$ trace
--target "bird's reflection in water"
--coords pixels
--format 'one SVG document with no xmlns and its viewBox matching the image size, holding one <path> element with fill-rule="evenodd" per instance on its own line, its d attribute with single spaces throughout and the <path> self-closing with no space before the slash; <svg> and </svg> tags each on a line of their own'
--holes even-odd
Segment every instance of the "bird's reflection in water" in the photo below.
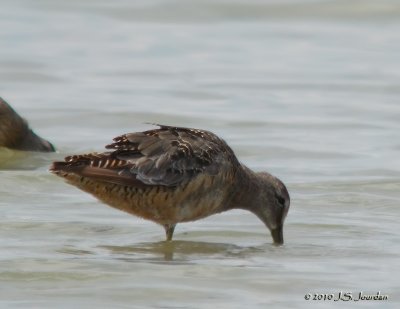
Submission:
<svg viewBox="0 0 400 309">
<path fill-rule="evenodd" d="M 274 247 L 270 245 L 264 245 L 257 247 L 244 247 L 232 244 L 191 241 L 162 241 L 158 242 L 140 243 L 133 246 L 99 246 L 98 248 L 109 250 L 112 254 L 119 255 L 123 255 L 121 259 L 129 261 L 136 260 L 151 260 L 155 262 L 168 261 L 183 262 L 205 256 L 212 258 L 218 257 L 229 258 L 240 258 L 254 253 L 268 250 L 267 247 Z"/>
</svg>

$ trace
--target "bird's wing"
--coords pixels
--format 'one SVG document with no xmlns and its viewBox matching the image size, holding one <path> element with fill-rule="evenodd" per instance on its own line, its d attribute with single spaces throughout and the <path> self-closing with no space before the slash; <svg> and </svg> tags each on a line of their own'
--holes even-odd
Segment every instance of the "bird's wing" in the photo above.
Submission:
<svg viewBox="0 0 400 309">
<path fill-rule="evenodd" d="M 67 157 L 65 162 L 55 162 L 52 167 L 53 171 L 73 172 L 79 175 L 98 179 L 104 181 L 127 185 L 159 185 L 173 187 L 190 180 L 202 172 L 211 175 L 216 175 L 223 169 L 232 168 L 234 164 L 239 164 L 231 148 L 221 139 L 211 132 L 195 129 L 158 125 L 161 128 L 142 132 L 124 134 L 115 138 L 113 143 L 105 147 L 113 151 L 107 152 L 73 156 Z"/>
</svg>

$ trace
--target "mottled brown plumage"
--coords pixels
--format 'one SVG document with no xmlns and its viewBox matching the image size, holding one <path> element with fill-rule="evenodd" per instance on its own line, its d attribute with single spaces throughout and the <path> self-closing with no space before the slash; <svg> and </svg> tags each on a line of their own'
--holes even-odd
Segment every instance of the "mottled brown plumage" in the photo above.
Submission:
<svg viewBox="0 0 400 309">
<path fill-rule="evenodd" d="M 64 162 L 54 162 L 50 169 L 54 173 L 64 178 L 71 184 L 93 195 L 111 206 L 135 215 L 155 222 L 164 226 L 168 240 L 172 239 L 176 223 L 196 220 L 231 209 L 246 209 L 257 215 L 271 231 L 275 243 L 279 244 L 283 243 L 282 227 L 290 204 L 289 195 L 283 183 L 269 173 L 255 173 L 240 163 L 231 148 L 221 139 L 210 131 L 160 125 L 159 129 L 127 134 L 115 138 L 113 143 L 107 146 L 109 152 L 67 156 Z"/>
</svg>

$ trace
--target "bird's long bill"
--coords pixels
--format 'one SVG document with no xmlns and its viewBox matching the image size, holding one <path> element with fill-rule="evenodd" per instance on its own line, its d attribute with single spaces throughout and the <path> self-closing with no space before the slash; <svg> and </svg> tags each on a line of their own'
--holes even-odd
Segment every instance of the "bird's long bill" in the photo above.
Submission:
<svg viewBox="0 0 400 309">
<path fill-rule="evenodd" d="M 283 226 L 281 225 L 276 228 L 271 230 L 271 234 L 274 242 L 274 244 L 278 245 L 282 245 L 284 243 L 283 236 Z"/>
</svg>

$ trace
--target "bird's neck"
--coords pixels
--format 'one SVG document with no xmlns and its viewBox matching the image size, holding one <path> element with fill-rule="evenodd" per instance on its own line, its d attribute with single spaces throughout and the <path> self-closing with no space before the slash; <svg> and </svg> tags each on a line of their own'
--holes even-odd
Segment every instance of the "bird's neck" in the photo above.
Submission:
<svg viewBox="0 0 400 309">
<path fill-rule="evenodd" d="M 262 181 L 260 181 L 260 176 L 247 167 L 245 165 L 241 164 L 237 171 L 238 174 L 234 183 L 232 189 L 230 200 L 227 204 L 228 209 L 243 209 L 252 211 L 254 205 L 257 201 L 260 194 L 261 187 Z"/>
</svg>

